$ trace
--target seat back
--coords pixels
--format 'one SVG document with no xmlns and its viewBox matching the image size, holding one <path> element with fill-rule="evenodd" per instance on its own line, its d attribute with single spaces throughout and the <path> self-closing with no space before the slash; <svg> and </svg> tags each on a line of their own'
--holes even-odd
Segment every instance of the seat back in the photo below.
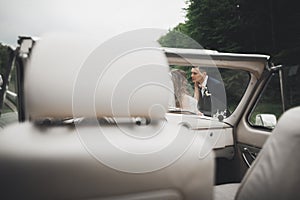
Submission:
<svg viewBox="0 0 300 200">
<path fill-rule="evenodd" d="M 264 145 L 258 157 L 246 174 L 236 195 L 236 199 L 291 199 L 300 199 L 300 192 L 299 188 L 300 184 L 300 178 L 299 174 L 300 170 L 300 156 L 299 152 L 300 140 L 300 106 L 289 110 L 281 116 L 275 128 L 269 138 Z"/>
<path fill-rule="evenodd" d="M 214 161 L 212 152 L 203 158 L 199 158 L 200 151 L 210 151 L 203 138 L 185 126 L 166 121 L 165 116 L 172 87 L 168 71 L 168 64 L 164 54 L 152 40 L 144 46 L 131 46 L 128 50 L 120 44 L 138 40 L 140 45 L 145 45 L 143 38 L 136 37 L 130 40 L 126 35 L 115 38 L 118 42 L 110 41 L 99 46 L 84 39 L 71 36 L 54 35 L 42 38 L 35 46 L 26 67 L 25 83 L 26 123 L 10 125 L 0 134 L 0 194 L 1 198 L 26 199 L 212 199 Z"/>
</svg>

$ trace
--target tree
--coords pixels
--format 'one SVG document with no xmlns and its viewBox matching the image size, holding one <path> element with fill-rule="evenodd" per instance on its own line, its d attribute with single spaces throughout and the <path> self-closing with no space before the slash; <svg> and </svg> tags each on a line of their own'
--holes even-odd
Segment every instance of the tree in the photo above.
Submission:
<svg viewBox="0 0 300 200">
<path fill-rule="evenodd" d="M 179 24 L 178 26 L 168 32 L 165 36 L 161 37 L 158 41 L 161 45 L 165 47 L 182 48 L 187 48 L 202 49 L 202 46 L 199 45 L 198 42 L 193 39 L 184 33 L 186 31 L 182 30 L 185 28 L 184 24 Z"/>
<path fill-rule="evenodd" d="M 0 74 L 4 75 L 5 74 L 6 74 L 7 65 L 9 64 L 10 55 L 12 51 L 11 48 L 5 45 L 2 45 L 0 42 Z"/>
<path fill-rule="evenodd" d="M 298 56 L 300 52 L 300 8 L 297 4 L 297 0 L 254 0 L 250 1 L 244 0 L 187 0 L 186 19 L 186 23 L 181 23 L 173 29 L 163 38 L 161 38 L 162 45 L 177 47 L 183 47 L 190 46 L 189 49 L 194 47 L 187 42 L 182 42 L 180 37 L 174 39 L 174 32 L 180 32 L 193 39 L 206 49 L 211 49 L 228 52 L 257 53 L 267 54 L 271 55 L 276 63 L 282 63 L 293 64 L 298 63 Z"/>
<path fill-rule="evenodd" d="M 204 48 L 211 49 L 215 49 L 221 51 L 238 51 L 241 49 L 236 41 L 237 28 L 240 24 L 239 23 L 235 0 L 190 0 L 187 10 L 187 20 L 185 24 L 185 33 L 194 39 L 201 44 Z"/>
<path fill-rule="evenodd" d="M 9 75 L 9 73 L 11 65 L 12 59 L 14 52 L 10 47 L 3 45 L 0 42 L 0 73 L 2 77 L 3 81 L 1 88 L 5 88 L 7 84 L 7 78 Z M 2 89 L 0 91 L 0 103 L 4 102 L 3 101 L 3 93 L 6 90 Z M 2 111 L 2 104 L 0 104 L 0 115 Z"/>
</svg>

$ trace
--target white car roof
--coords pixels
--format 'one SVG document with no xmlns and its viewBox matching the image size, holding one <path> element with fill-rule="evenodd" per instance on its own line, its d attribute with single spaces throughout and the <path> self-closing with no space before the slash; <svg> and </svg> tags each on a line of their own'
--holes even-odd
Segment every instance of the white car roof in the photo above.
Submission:
<svg viewBox="0 0 300 200">
<path fill-rule="evenodd" d="M 254 60 L 259 60 L 267 62 L 270 58 L 270 56 L 269 55 L 259 54 L 251 54 L 233 53 L 229 53 L 219 52 L 215 50 L 201 49 L 194 49 L 174 48 L 169 48 L 163 47 L 162 49 L 164 50 L 166 54 L 172 55 L 172 54 L 176 55 L 177 54 L 178 55 L 187 57 L 187 56 L 192 58 L 194 56 L 209 56 L 213 58 L 229 60 L 245 60 L 243 61 L 249 60 L 247 61 Z"/>
</svg>

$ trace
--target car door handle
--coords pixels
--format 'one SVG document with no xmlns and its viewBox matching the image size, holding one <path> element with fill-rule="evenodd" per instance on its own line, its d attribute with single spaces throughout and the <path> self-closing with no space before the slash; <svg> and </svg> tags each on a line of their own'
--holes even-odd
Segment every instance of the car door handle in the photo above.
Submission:
<svg viewBox="0 0 300 200">
<path fill-rule="evenodd" d="M 244 147 L 243 150 L 244 153 L 248 153 L 251 157 L 254 161 L 255 160 L 257 156 L 257 153 L 251 151 L 246 147 Z"/>
<path fill-rule="evenodd" d="M 243 159 L 248 167 L 250 168 L 252 163 L 256 158 L 257 157 L 257 153 L 252 152 L 246 147 L 244 147 L 242 151 L 242 155 Z M 250 155 L 250 157 L 254 160 L 250 161 L 249 160 L 246 155 L 246 154 Z"/>
</svg>

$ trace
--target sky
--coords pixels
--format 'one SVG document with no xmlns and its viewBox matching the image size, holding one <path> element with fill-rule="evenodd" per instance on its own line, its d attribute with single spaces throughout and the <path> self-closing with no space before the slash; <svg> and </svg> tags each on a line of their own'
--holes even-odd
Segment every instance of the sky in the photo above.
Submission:
<svg viewBox="0 0 300 200">
<path fill-rule="evenodd" d="M 0 0 L 0 42 L 12 45 L 15 45 L 19 35 L 27 35 L 39 37 L 46 33 L 53 32 L 67 32 L 86 33 L 97 37 L 110 38 L 116 35 L 124 32 L 142 28 L 156 28 L 168 30 L 174 27 L 179 23 L 185 21 L 185 12 L 182 8 L 186 7 L 185 0 Z"/>
</svg>

